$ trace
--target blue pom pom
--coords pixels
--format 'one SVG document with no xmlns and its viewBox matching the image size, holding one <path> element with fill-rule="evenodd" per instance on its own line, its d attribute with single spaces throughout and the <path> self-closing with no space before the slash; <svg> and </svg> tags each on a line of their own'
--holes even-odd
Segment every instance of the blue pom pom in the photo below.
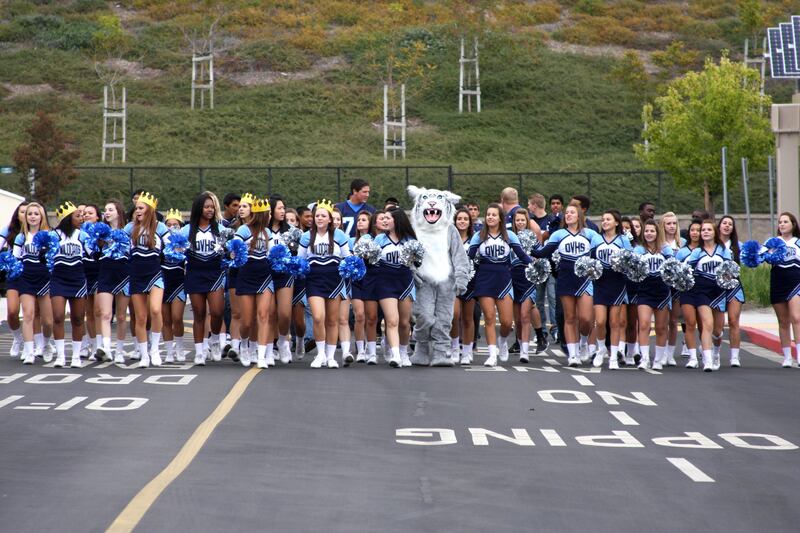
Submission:
<svg viewBox="0 0 800 533">
<path fill-rule="evenodd" d="M 103 256 L 112 259 L 117 260 L 126 258 L 130 250 L 130 238 L 124 230 L 118 229 L 109 232 L 109 235 L 105 238 L 106 244 L 103 250 Z"/>
<path fill-rule="evenodd" d="M 82 225 L 82 229 L 86 235 L 85 242 L 85 247 L 92 253 L 100 252 L 100 241 L 105 241 L 111 233 L 111 227 L 101 221 L 96 223 L 85 223 Z"/>
<path fill-rule="evenodd" d="M 363 278 L 366 273 L 366 267 L 363 260 L 360 257 L 351 255 L 344 258 L 339 265 L 339 273 L 342 278 L 347 280 L 356 281 L 363 279 Z"/>
<path fill-rule="evenodd" d="M 765 246 L 768 250 L 763 253 L 763 260 L 772 265 L 776 265 L 781 263 L 786 258 L 787 248 L 785 241 L 778 237 L 773 237 L 766 241 Z"/>
<path fill-rule="evenodd" d="M 241 268 L 247 261 L 249 259 L 247 246 L 243 240 L 234 238 L 228 241 L 225 246 L 229 259 L 223 260 L 223 266 L 226 268 Z"/>
<path fill-rule="evenodd" d="M 50 240 L 48 233 L 48 231 L 43 230 L 36 233 L 33 238 L 32 243 L 37 249 L 42 250 L 42 249 L 47 250 Z"/>
<path fill-rule="evenodd" d="M 277 244 L 271 248 L 268 254 L 268 258 L 270 262 L 272 271 L 276 273 L 286 273 L 288 270 L 288 264 L 292 256 L 287 246 L 282 244 Z"/>
<path fill-rule="evenodd" d="M 0 252 L 0 270 L 7 272 L 7 279 L 12 280 L 16 279 L 21 275 L 23 268 L 23 263 L 18 259 L 9 251 Z"/>
<path fill-rule="evenodd" d="M 187 237 L 178 231 L 171 231 L 168 239 L 164 246 L 164 257 L 172 261 L 179 263 L 186 259 L 186 251 L 189 247 L 189 242 Z"/>
<path fill-rule="evenodd" d="M 763 257 L 761 255 L 761 245 L 758 241 L 752 240 L 744 242 L 740 251 L 740 261 L 746 266 L 750 268 L 756 268 L 763 261 Z"/>
<path fill-rule="evenodd" d="M 293 256 L 289 260 L 287 269 L 288 273 L 296 277 L 301 278 L 305 278 L 310 271 L 310 267 L 307 260 L 301 257 Z"/>
</svg>

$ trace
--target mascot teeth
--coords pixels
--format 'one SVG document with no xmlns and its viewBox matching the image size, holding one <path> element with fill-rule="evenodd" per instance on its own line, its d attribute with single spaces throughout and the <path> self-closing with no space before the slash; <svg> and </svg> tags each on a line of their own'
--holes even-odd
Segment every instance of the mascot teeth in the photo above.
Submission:
<svg viewBox="0 0 800 533">
<path fill-rule="evenodd" d="M 439 209 L 428 208 L 430 209 L 425 209 L 423 213 L 426 221 L 430 224 L 435 224 L 441 217 L 442 213 L 443 212 Z"/>
</svg>

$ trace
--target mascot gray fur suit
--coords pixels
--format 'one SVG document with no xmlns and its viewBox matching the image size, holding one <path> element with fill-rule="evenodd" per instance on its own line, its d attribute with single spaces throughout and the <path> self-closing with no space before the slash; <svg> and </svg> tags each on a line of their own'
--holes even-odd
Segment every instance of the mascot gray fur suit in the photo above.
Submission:
<svg viewBox="0 0 800 533">
<path fill-rule="evenodd" d="M 455 203 L 461 198 L 451 192 L 409 186 L 407 190 L 414 203 L 411 220 L 418 241 L 424 246 L 425 254 L 421 265 L 414 273 L 416 296 L 414 308 L 416 347 L 411 360 L 414 365 L 433 366 L 453 366 L 459 362 L 453 359 L 450 347 L 450 331 L 452 322 L 455 297 L 465 292 L 469 279 L 469 260 L 454 224 Z"/>
</svg>

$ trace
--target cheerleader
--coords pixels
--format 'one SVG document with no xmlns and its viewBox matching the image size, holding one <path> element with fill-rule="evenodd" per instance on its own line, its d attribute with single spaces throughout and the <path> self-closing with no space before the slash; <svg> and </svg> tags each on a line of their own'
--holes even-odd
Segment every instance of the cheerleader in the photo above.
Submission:
<svg viewBox="0 0 800 533">
<path fill-rule="evenodd" d="M 373 295 L 374 289 L 374 268 L 368 266 L 367 274 L 361 281 L 361 295 L 364 302 L 365 322 L 366 354 L 368 366 L 377 364 L 377 337 L 379 317 L 378 306 L 378 299 Z M 371 215 L 370 226 L 370 233 L 373 237 L 384 232 L 384 218 L 387 216 L 384 210 L 377 210 Z M 387 355 L 384 351 L 384 357 Z"/>
<path fill-rule="evenodd" d="M 249 365 L 255 354 L 251 353 L 249 338 L 245 339 L 241 338 L 241 309 L 236 290 L 239 269 L 231 265 L 226 272 L 226 286 L 228 291 L 231 313 L 230 329 L 231 345 L 226 355 L 234 361 L 240 361 L 242 354 Z M 235 232 L 250 219 L 252 214 L 251 209 L 257 199 L 250 193 L 245 193 L 241 195 L 236 217 L 230 221 L 228 227 Z"/>
<path fill-rule="evenodd" d="M 526 264 L 518 258 L 516 254 L 512 251 L 511 260 L 511 272 L 513 292 L 513 313 L 516 335 L 519 341 L 520 362 L 525 363 L 529 361 L 529 347 L 531 332 L 532 310 L 535 304 L 536 294 L 535 286 L 527 279 L 525 274 Z M 535 231 L 528 229 L 532 226 L 526 209 L 516 209 L 512 221 L 514 234 L 524 230 Z M 537 225 L 535 233 L 541 234 Z M 541 333 L 541 326 L 537 329 Z"/>
<path fill-rule="evenodd" d="M 642 244 L 634 248 L 634 253 L 642 256 L 648 267 L 648 275 L 639 285 L 637 302 L 639 345 L 641 357 L 638 367 L 646 370 L 650 365 L 650 348 L 649 343 L 651 323 L 655 322 L 656 341 L 655 346 L 655 354 L 652 365 L 654 369 L 662 369 L 665 360 L 667 324 L 671 307 L 671 291 L 661 278 L 661 268 L 666 259 L 673 256 L 672 249 L 664 243 L 663 234 L 657 223 L 652 219 L 644 220 L 642 232 Z"/>
<path fill-rule="evenodd" d="M 501 206 L 494 202 L 487 206 L 484 218 L 484 225 L 480 232 L 472 236 L 468 255 L 472 261 L 478 255 L 479 263 L 475 276 L 474 296 L 478 301 L 483 313 L 489 354 L 483 366 L 496 367 L 498 356 L 502 362 L 508 359 L 508 344 L 513 315 L 513 287 L 510 264 L 512 250 L 523 264 L 527 264 L 532 261 L 521 247 L 517 235 L 508 233 L 504 225 L 505 216 Z M 500 329 L 499 343 L 495 329 L 495 318 L 499 313 Z"/>
<path fill-rule="evenodd" d="M 365 262 L 367 271 L 364 277 L 360 280 L 353 280 L 350 284 L 350 293 L 354 319 L 354 326 L 353 331 L 355 339 L 356 349 L 356 362 L 362 363 L 367 361 L 366 343 L 365 312 L 364 292 L 369 283 L 372 276 L 372 266 Z M 355 236 L 350 239 L 351 250 L 354 249 L 355 245 L 361 238 L 370 239 L 376 237 L 371 228 L 371 214 L 365 210 L 356 216 L 355 227 L 356 225 Z"/>
<path fill-rule="evenodd" d="M 460 365 L 470 365 L 472 361 L 472 350 L 475 332 L 474 322 L 473 318 L 475 301 L 473 297 L 474 289 L 474 276 L 468 283 L 466 291 L 455 299 L 453 320 L 451 328 L 451 350 L 455 357 L 459 355 L 459 346 L 461 344 Z M 455 212 L 454 223 L 465 251 L 469 251 L 471 240 L 474 234 L 474 229 L 470 213 L 467 208 L 461 207 Z"/>
<path fill-rule="evenodd" d="M 606 324 L 610 325 L 610 342 L 609 369 L 618 369 L 618 351 L 620 343 L 620 326 L 625 310 L 624 306 L 627 298 L 626 287 L 626 277 L 621 273 L 615 272 L 611 267 L 611 258 L 623 250 L 632 250 L 630 241 L 622 232 L 622 223 L 620 213 L 615 210 L 608 210 L 603 213 L 601 222 L 602 242 L 595 250 L 596 256 L 603 266 L 602 276 L 594 284 L 594 293 L 593 297 L 595 321 L 595 327 L 598 349 L 593 359 L 593 366 L 598 367 L 602 366 L 606 350 Z"/>
<path fill-rule="evenodd" d="M 209 350 L 212 360 L 221 361 L 221 349 L 226 343 L 225 333 L 221 333 L 223 320 L 225 273 L 222 267 L 222 258 L 224 250 L 220 243 L 222 226 L 219 222 L 220 216 L 217 198 L 211 193 L 206 191 L 196 197 L 192 205 L 189 224 L 182 228 L 182 233 L 189 241 L 184 288 L 190 299 L 193 316 L 193 334 L 195 346 L 195 364 L 205 365 L 205 356 L 204 343 L 206 327 L 206 311 L 210 316 L 210 333 Z"/>
<path fill-rule="evenodd" d="M 9 355 L 14 358 L 19 357 L 22 352 L 23 344 L 23 338 L 20 326 L 19 314 L 20 308 L 20 294 L 18 289 L 19 283 L 18 279 L 11 280 L 6 277 L 6 290 L 7 320 L 13 336 L 13 340 Z M 21 231 L 28 203 L 27 201 L 22 201 L 15 210 L 8 225 L 0 230 L 0 249 L 8 248 L 13 254 L 13 247 L 16 237 Z M 34 326 L 34 330 L 40 330 Z"/>
<path fill-rule="evenodd" d="M 374 270 L 374 276 L 372 280 L 372 298 L 378 301 L 384 317 L 386 341 L 390 352 L 389 365 L 396 368 L 412 366 L 407 352 L 411 329 L 411 318 L 414 296 L 414 286 L 413 275 L 410 267 L 401 262 L 401 253 L 403 245 L 412 239 L 416 239 L 416 235 L 405 212 L 399 209 L 389 209 L 383 218 L 384 233 L 379 233 L 374 240 L 381 248 L 380 259 Z"/>
<path fill-rule="evenodd" d="M 681 310 L 679 299 L 680 292 L 676 291 L 672 291 L 672 302 L 668 322 L 667 344 L 665 354 L 665 361 L 668 366 L 676 366 L 674 355 L 678 331 L 678 321 Z M 673 212 L 668 212 L 663 214 L 659 222 L 659 226 L 664 236 L 665 245 L 669 246 L 672 250 L 674 257 L 685 244 L 685 240 L 680 235 L 680 229 L 677 217 Z"/>
<path fill-rule="evenodd" d="M 350 296 L 352 280 L 345 280 L 345 290 L 340 303 L 339 320 L 339 342 L 342 354 L 343 366 L 347 367 L 355 360 L 351 353 L 351 342 L 349 321 L 351 302 Z M 333 220 L 334 228 L 342 230 L 349 237 L 351 233 L 342 229 L 342 212 L 336 207 L 334 207 L 333 214 Z M 350 248 L 352 252 L 352 238 L 350 238 Z"/>
<path fill-rule="evenodd" d="M 278 333 L 278 339 L 277 346 L 282 364 L 288 364 L 292 362 L 292 354 L 290 338 L 290 326 L 292 314 L 292 303 L 295 279 L 294 275 L 284 273 L 272 272 L 272 279 L 275 292 L 275 303 L 270 314 L 270 331 Z M 282 236 L 290 230 L 290 226 L 286 221 L 286 208 L 284 200 L 280 196 L 274 195 L 269 200 L 271 211 L 269 226 L 272 237 L 271 247 L 283 243 Z"/>
<path fill-rule="evenodd" d="M 684 341 L 689 359 L 686 366 L 688 368 L 697 368 L 697 341 L 696 337 L 697 325 L 697 318 L 694 295 L 693 291 L 681 292 L 679 301 L 685 325 L 684 336 Z M 688 239 L 685 244 L 676 254 L 676 259 L 685 263 L 695 249 L 697 249 L 703 244 L 700 237 L 702 222 L 696 219 L 690 223 L 688 230 Z"/>
<path fill-rule="evenodd" d="M 313 322 L 313 331 L 317 347 L 317 355 L 311 364 L 311 368 L 338 368 L 335 355 L 338 332 L 338 322 L 340 298 L 344 290 L 344 282 L 339 275 L 338 268 L 341 259 L 350 254 L 348 237 L 340 230 L 333 228 L 333 204 L 328 200 L 319 200 L 312 210 L 312 226 L 302 235 L 298 253 L 299 257 L 309 259 L 310 272 L 306 278 L 306 294 L 310 308 Z"/>
<path fill-rule="evenodd" d="M 185 279 L 185 260 L 175 260 L 165 256 L 162 263 L 162 273 L 164 280 L 164 288 L 162 301 L 163 333 L 166 350 L 165 362 L 170 363 L 176 361 L 185 362 L 185 353 L 183 345 L 184 335 L 183 317 L 187 298 L 184 287 Z M 165 236 L 165 244 L 169 242 L 172 236 L 181 232 L 183 224 L 183 218 L 181 212 L 176 209 L 170 209 L 164 219 L 164 223 L 169 231 Z"/>
<path fill-rule="evenodd" d="M 35 359 L 34 348 L 34 318 L 38 314 L 42 322 L 43 346 L 47 346 L 53 329 L 52 307 L 49 294 L 50 284 L 50 274 L 38 247 L 33 244 L 33 238 L 40 231 L 49 231 L 45 208 L 37 202 L 31 202 L 27 206 L 20 233 L 14 239 L 13 255 L 23 262 L 23 270 L 17 284 L 23 315 L 23 322 L 24 364 L 33 364 Z M 51 362 L 53 353 L 49 349 L 44 348 L 44 362 Z"/>
<path fill-rule="evenodd" d="M 784 359 L 782 366 L 789 369 L 792 365 L 791 338 L 790 326 L 793 331 L 796 343 L 800 337 L 800 230 L 797 219 L 792 213 L 782 212 L 778 220 L 778 236 L 786 242 L 787 252 L 780 264 L 773 265 L 770 274 L 770 299 L 778 320 L 780 338 Z M 797 352 L 797 363 L 800 368 L 800 350 Z"/>
<path fill-rule="evenodd" d="M 236 231 L 234 238 L 243 241 L 247 247 L 248 259 L 238 272 L 236 283 L 236 293 L 241 315 L 240 329 L 242 337 L 246 339 L 257 338 L 257 368 L 266 368 L 274 365 L 273 344 L 274 333 L 270 326 L 270 314 L 273 303 L 274 287 L 269 263 L 268 254 L 272 236 L 269 227 L 270 205 L 267 200 L 252 200 L 248 197 L 248 202 L 252 201 L 250 215 Z M 251 362 L 249 350 L 239 355 L 243 366 L 249 366 Z"/>
<path fill-rule="evenodd" d="M 97 348 L 96 356 L 101 360 L 105 360 L 111 357 L 111 325 L 112 313 L 116 316 L 117 341 L 114 356 L 114 363 L 121 364 L 125 362 L 125 354 L 124 343 L 126 332 L 126 315 L 129 302 L 129 284 L 130 278 L 129 257 L 127 253 L 123 256 L 116 258 L 100 254 L 98 261 L 98 284 L 94 310 L 95 318 L 101 338 L 101 343 Z M 126 225 L 125 214 L 122 204 L 118 201 L 110 201 L 104 206 L 103 219 L 113 230 L 122 230 Z M 100 243 L 101 247 L 107 243 Z"/>
<path fill-rule="evenodd" d="M 85 323 L 86 325 L 86 334 L 83 340 L 82 352 L 87 351 L 89 361 L 96 361 L 96 350 L 102 345 L 102 337 L 97 328 L 97 324 L 94 316 L 95 300 L 95 296 L 97 292 L 99 267 L 98 260 L 98 254 L 84 246 L 83 265 L 87 283 L 87 299 Z M 93 204 L 88 204 L 84 206 L 82 219 L 85 224 L 93 224 L 99 222 L 99 208 Z"/>
<path fill-rule="evenodd" d="M 620 349 L 620 352 L 625 354 L 624 363 L 627 366 L 632 366 L 636 364 L 639 356 L 638 329 L 638 312 L 637 305 L 639 284 L 630 280 L 626 279 L 626 283 L 627 303 L 625 307 L 624 324 L 624 331 L 625 349 Z M 641 222 L 638 217 L 630 218 L 624 216 L 622 220 L 625 234 L 633 248 L 641 244 Z"/>
<path fill-rule="evenodd" d="M 727 291 L 726 300 L 726 308 L 730 348 L 730 367 L 741 367 L 739 355 L 741 342 L 740 321 L 742 306 L 745 301 L 745 295 L 741 282 L 737 280 L 738 286 Z M 721 242 L 729 252 L 733 261 L 740 265 L 740 252 L 742 244 L 738 239 L 738 234 L 734 218 L 725 214 L 717 224 L 717 229 Z M 715 343 L 715 350 L 719 351 L 720 345 Z"/>
<path fill-rule="evenodd" d="M 162 325 L 162 307 L 164 284 L 160 263 L 163 240 L 168 231 L 165 225 L 156 218 L 157 199 L 150 193 L 142 192 L 136 202 L 132 221 L 125 226 L 125 231 L 131 238 L 130 263 L 130 291 L 135 317 L 135 332 L 138 353 L 140 360 L 139 367 L 160 366 L 162 362 L 159 347 Z M 148 354 L 148 343 L 147 320 L 149 315 L 151 328 L 150 340 L 151 348 Z"/>
<path fill-rule="evenodd" d="M 582 359 L 588 359 L 588 338 L 592 330 L 593 320 L 593 285 L 591 280 L 579 278 L 574 272 L 574 264 L 580 257 L 589 256 L 594 249 L 603 242 L 599 234 L 585 227 L 585 219 L 579 202 L 573 200 L 565 209 L 560 229 L 552 233 L 544 247 L 539 250 L 533 250 L 531 255 L 535 257 L 548 257 L 558 250 L 560 257 L 556 286 L 556 295 L 560 298 L 564 315 L 564 326 L 563 337 L 567 344 L 568 364 L 574 367 L 579 365 Z M 580 333 L 580 344 L 578 337 Z"/>
<path fill-rule="evenodd" d="M 685 262 L 694 269 L 695 284 L 688 298 L 693 301 L 701 327 L 701 340 L 703 360 L 703 370 L 707 372 L 719 369 L 719 352 L 714 352 L 712 341 L 721 338 L 724 322 L 724 316 L 726 300 L 726 291 L 719 287 L 716 280 L 716 271 L 724 261 L 730 259 L 730 254 L 721 243 L 716 227 L 712 220 L 704 220 L 701 225 L 700 235 L 702 244 L 692 252 Z M 696 360 L 693 366 L 686 365 L 690 368 L 696 368 Z"/>
</svg>

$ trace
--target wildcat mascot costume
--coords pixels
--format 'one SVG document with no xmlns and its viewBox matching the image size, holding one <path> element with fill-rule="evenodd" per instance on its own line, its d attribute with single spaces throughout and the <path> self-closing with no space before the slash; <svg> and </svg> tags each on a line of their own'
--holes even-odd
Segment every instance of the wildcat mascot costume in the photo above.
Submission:
<svg viewBox="0 0 800 533">
<path fill-rule="evenodd" d="M 411 219 L 418 241 L 424 246 L 425 254 L 421 265 L 415 272 L 416 299 L 414 307 L 416 348 L 411 360 L 414 365 L 453 366 L 459 362 L 454 360 L 450 348 L 450 334 L 455 296 L 465 291 L 469 280 L 468 258 L 454 223 L 455 204 L 461 198 L 451 192 L 408 186 L 408 194 L 414 202 Z"/>
</svg>

